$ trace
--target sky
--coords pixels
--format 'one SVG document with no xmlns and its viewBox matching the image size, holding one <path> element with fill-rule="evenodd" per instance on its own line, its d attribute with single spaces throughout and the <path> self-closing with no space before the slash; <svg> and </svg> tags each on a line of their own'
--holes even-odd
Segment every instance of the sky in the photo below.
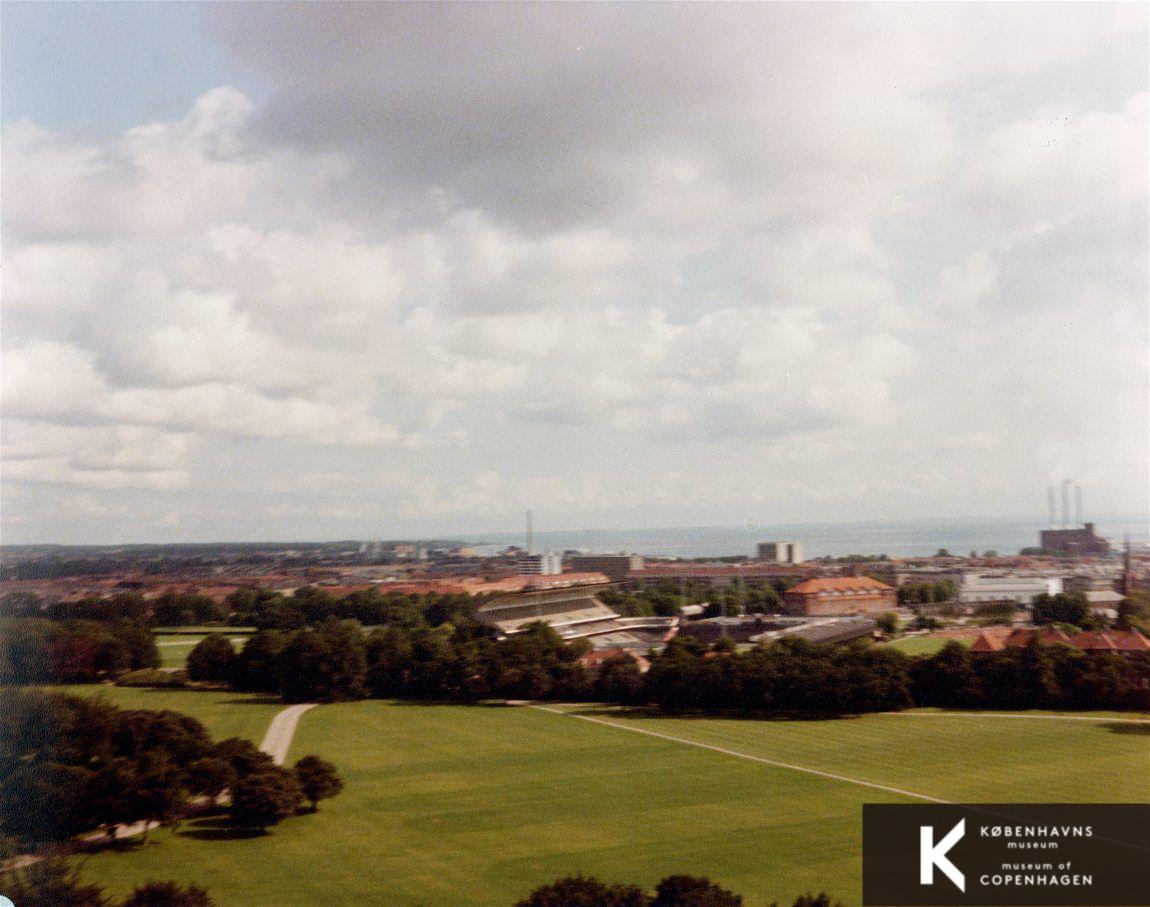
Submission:
<svg viewBox="0 0 1150 907">
<path fill-rule="evenodd" d="M 1046 516 L 1046 486 L 1069 477 L 1083 486 L 1087 514 L 1146 515 L 1149 500 L 1147 26 L 1144 4 L 755 4 L 27 3 L 2 4 L 2 540 L 5 544 L 411 537 L 516 530 L 530 507 L 541 530 L 767 523 Z"/>
</svg>

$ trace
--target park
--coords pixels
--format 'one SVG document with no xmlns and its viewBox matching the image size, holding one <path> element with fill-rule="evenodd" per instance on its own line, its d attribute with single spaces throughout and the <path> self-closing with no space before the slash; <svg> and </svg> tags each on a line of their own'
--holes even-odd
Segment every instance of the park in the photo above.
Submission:
<svg viewBox="0 0 1150 907">
<path fill-rule="evenodd" d="M 301 717 L 288 758 L 319 750 L 338 762 L 347 789 L 306 822 L 258 836 L 231 838 L 204 820 L 153 833 L 149 842 L 84 857 L 82 875 L 119 895 L 149 877 L 205 884 L 219 905 L 334 902 L 410 905 L 511 904 L 542 883 L 576 872 L 647 885 L 672 872 L 705 874 L 743 895 L 752 907 L 823 889 L 847 906 L 861 902 L 860 817 L 863 802 L 1150 802 L 1150 716 L 1134 713 L 956 713 L 922 709 L 829 720 L 759 720 L 655 716 L 645 711 L 582 705 L 440 705 L 365 701 L 320 705 Z M 283 705 L 267 696 L 89 686 L 73 688 L 128 708 L 171 708 L 199 718 L 216 737 L 241 735 L 258 742 Z"/>
</svg>

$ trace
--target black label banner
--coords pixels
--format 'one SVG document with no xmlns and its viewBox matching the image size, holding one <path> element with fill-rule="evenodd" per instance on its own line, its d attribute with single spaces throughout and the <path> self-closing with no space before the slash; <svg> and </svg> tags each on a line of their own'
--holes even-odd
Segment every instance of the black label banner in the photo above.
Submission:
<svg viewBox="0 0 1150 907">
<path fill-rule="evenodd" d="M 863 806 L 863 904 L 867 907 L 943 907 L 948 904 L 977 907 L 1039 907 L 1150 907 L 1150 804 L 1006 804 L 940 805 L 869 804 Z"/>
</svg>

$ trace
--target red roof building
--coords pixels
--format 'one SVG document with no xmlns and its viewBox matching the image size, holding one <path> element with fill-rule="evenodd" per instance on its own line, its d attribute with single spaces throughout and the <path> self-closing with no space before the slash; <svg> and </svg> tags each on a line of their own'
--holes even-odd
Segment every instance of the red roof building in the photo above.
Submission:
<svg viewBox="0 0 1150 907">
<path fill-rule="evenodd" d="M 866 576 L 848 576 L 810 579 L 791 588 L 783 594 L 783 611 L 788 614 L 814 616 L 878 614 L 895 610 L 897 606 L 897 594 L 895 589 L 885 584 Z"/>
</svg>

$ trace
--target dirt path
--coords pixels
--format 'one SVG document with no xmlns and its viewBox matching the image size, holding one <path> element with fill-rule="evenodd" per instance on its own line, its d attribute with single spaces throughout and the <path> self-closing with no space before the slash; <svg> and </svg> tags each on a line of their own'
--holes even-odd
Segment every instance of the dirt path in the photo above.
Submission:
<svg viewBox="0 0 1150 907">
<path fill-rule="evenodd" d="M 278 766 L 284 764 L 300 718 L 302 714 L 314 707 L 316 703 L 305 703 L 291 706 L 278 713 L 272 720 L 260 746 L 262 751 L 271 755 Z"/>
</svg>

